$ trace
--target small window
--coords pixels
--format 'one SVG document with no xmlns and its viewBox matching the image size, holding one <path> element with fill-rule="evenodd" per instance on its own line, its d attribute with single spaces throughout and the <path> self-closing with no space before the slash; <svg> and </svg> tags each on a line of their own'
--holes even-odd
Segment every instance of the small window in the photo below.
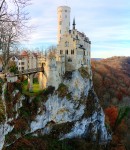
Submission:
<svg viewBox="0 0 130 150">
<path fill-rule="evenodd" d="M 60 54 L 63 54 L 63 50 L 60 50 Z"/>
<path fill-rule="evenodd" d="M 59 25 L 62 25 L 62 21 L 61 22 L 60 20 Z"/>
<path fill-rule="evenodd" d="M 72 59 L 70 58 L 69 57 L 68 62 L 72 62 Z"/>
<path fill-rule="evenodd" d="M 74 54 L 74 50 L 71 50 L 71 54 Z"/>
<path fill-rule="evenodd" d="M 85 51 L 84 50 L 84 55 L 86 55 Z"/>
<path fill-rule="evenodd" d="M 21 62 L 21 65 L 24 65 L 24 62 Z"/>
<path fill-rule="evenodd" d="M 23 70 L 24 70 L 24 67 L 20 68 Z"/>
<path fill-rule="evenodd" d="M 61 35 L 61 31 L 60 29 L 60 33 Z"/>
<path fill-rule="evenodd" d="M 66 50 L 66 54 L 68 55 L 68 50 Z"/>
<path fill-rule="evenodd" d="M 64 11 L 67 12 L 67 10 Z"/>
</svg>

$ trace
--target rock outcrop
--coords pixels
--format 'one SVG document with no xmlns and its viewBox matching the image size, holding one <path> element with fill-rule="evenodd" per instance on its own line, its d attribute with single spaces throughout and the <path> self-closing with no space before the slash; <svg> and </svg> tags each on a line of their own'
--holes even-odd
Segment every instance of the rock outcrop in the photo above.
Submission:
<svg viewBox="0 0 130 150">
<path fill-rule="evenodd" d="M 98 140 L 101 143 L 106 143 L 111 140 L 111 136 L 106 129 L 104 121 L 105 117 L 95 92 L 94 93 L 93 84 L 91 78 L 87 73 L 86 68 L 81 68 L 80 70 L 71 72 L 68 77 L 67 75 L 63 77 L 63 83 L 59 85 L 59 89 L 49 92 L 45 89 L 40 96 L 30 98 L 26 96 L 21 93 L 21 89 L 19 86 L 13 85 L 15 87 L 11 90 L 6 82 L 3 86 L 2 97 L 2 102 L 4 107 L 5 115 L 5 119 L 3 119 L 0 125 L 0 150 L 3 146 L 5 147 L 9 146 L 22 136 L 22 137 L 28 134 L 32 134 L 36 136 L 40 134 L 44 135 L 47 134 L 51 134 L 56 125 L 61 126 L 59 125 L 63 125 L 70 124 L 69 129 L 64 130 L 61 132 L 57 130 L 57 137 L 61 140 L 67 138 L 73 138 L 77 137 L 84 138 L 94 141 Z M 10 111 L 6 109 L 11 109 Z"/>
</svg>

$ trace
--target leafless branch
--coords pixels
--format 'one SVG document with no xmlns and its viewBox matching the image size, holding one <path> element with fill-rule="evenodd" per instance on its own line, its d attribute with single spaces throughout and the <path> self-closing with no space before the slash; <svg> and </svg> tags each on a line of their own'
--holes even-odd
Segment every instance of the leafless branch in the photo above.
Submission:
<svg viewBox="0 0 130 150">
<path fill-rule="evenodd" d="M 18 44 L 21 38 L 22 38 L 24 34 L 25 28 L 28 29 L 26 25 L 26 23 L 28 20 L 28 13 L 25 12 L 24 9 L 25 8 L 27 7 L 30 1 L 31 0 L 12 0 L 14 6 L 14 10 L 16 11 L 10 11 L 8 10 L 9 6 L 9 2 L 8 4 L 7 0 L 0 0 L 0 48 L 1 54 L 3 58 L 3 66 L 5 69 L 5 71 L 8 67 L 8 64 L 11 52 L 14 46 L 16 46 L 17 42 Z"/>
</svg>

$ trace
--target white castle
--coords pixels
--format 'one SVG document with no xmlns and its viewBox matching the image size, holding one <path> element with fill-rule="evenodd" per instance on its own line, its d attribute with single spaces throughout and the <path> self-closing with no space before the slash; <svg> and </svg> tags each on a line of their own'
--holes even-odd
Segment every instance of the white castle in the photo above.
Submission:
<svg viewBox="0 0 130 150">
<path fill-rule="evenodd" d="M 91 74 L 91 70 L 90 53 L 91 43 L 88 37 L 83 33 L 79 32 L 76 28 L 75 19 L 73 21 L 73 27 L 74 28 L 70 29 L 70 14 L 71 8 L 67 6 L 61 6 L 57 8 L 58 20 L 58 29 L 57 42 L 58 42 L 56 50 L 51 52 L 47 53 L 47 55 L 43 56 L 33 53 L 24 52 L 21 54 L 21 58 L 18 62 L 18 67 L 19 71 L 36 68 L 37 67 L 44 67 L 44 75 L 42 72 L 38 73 L 39 75 L 39 80 L 40 88 L 43 89 L 49 86 L 54 86 L 56 90 L 61 82 L 62 84 L 63 75 L 64 77 L 65 72 L 77 70 L 82 67 L 87 67 L 88 69 L 88 73 Z M 32 89 L 33 79 L 33 74 L 28 77 L 30 84 L 30 89 Z M 7 79 L 11 82 L 11 78 Z M 12 82 L 14 81 L 13 79 Z"/>
<path fill-rule="evenodd" d="M 66 71 L 71 71 L 76 70 L 82 67 L 87 67 L 89 73 L 91 72 L 90 51 L 91 46 L 91 42 L 87 36 L 83 33 L 79 32 L 75 27 L 76 26 L 75 22 L 75 18 L 73 21 L 73 27 L 74 28 L 70 29 L 70 14 L 71 8 L 67 6 L 61 6 L 57 8 L 58 20 L 58 30 L 57 41 L 58 41 L 56 53 L 51 53 L 46 56 L 46 60 L 44 64 L 44 67 L 46 75 L 42 75 L 44 74 L 40 73 L 40 82 L 42 87 L 45 88 L 48 86 L 53 86 L 57 89 L 59 84 L 62 82 L 62 78 Z"/>
</svg>

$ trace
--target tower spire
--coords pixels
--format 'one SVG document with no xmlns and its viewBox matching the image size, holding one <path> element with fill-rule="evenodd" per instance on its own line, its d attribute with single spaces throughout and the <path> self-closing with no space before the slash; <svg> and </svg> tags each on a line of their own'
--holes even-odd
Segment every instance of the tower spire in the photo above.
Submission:
<svg viewBox="0 0 130 150">
<path fill-rule="evenodd" d="M 73 23 L 73 29 L 75 30 L 76 23 L 75 22 L 75 18 L 74 16 Z"/>
</svg>

